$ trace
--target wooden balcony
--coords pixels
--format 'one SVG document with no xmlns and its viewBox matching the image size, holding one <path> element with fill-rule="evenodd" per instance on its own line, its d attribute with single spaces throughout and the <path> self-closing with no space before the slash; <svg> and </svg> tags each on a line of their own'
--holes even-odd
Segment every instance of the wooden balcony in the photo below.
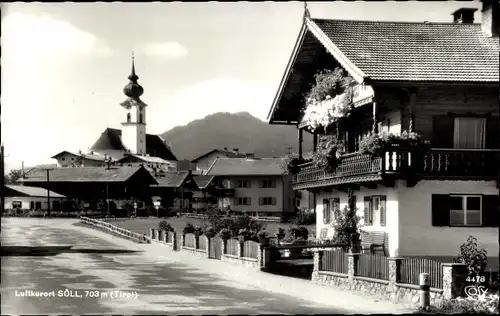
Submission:
<svg viewBox="0 0 500 316">
<path fill-rule="evenodd" d="M 385 185 L 391 185 L 395 179 L 407 179 L 409 187 L 413 185 L 420 179 L 479 180 L 495 180 L 499 170 L 499 150 L 468 150 L 446 149 L 432 149 L 426 156 L 420 156 L 398 149 L 386 152 L 379 157 L 373 157 L 356 153 L 344 155 L 336 171 L 328 172 L 316 167 L 311 163 L 303 164 L 299 173 L 293 176 L 293 186 L 295 190 L 311 188 L 316 188 L 354 184 L 369 185 L 379 183 Z"/>
</svg>

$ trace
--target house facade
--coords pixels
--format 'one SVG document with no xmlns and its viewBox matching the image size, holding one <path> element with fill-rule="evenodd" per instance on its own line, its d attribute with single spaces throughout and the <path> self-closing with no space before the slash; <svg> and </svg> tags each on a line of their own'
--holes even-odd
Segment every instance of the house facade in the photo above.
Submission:
<svg viewBox="0 0 500 316">
<path fill-rule="evenodd" d="M 107 162 L 110 158 L 112 162 L 114 159 L 105 155 L 100 155 L 93 152 L 92 151 L 86 154 L 80 152 L 76 153 L 68 151 L 63 151 L 50 158 L 57 160 L 57 167 L 96 167 L 105 166 Z"/>
<path fill-rule="evenodd" d="M 318 140 L 322 134 L 334 135 L 343 145 L 344 151 L 335 168 L 326 171 L 311 162 L 304 163 L 293 177 L 293 189 L 308 190 L 314 194 L 317 217 L 317 235 L 327 239 L 333 237 L 332 224 L 345 206 L 355 207 L 362 219 L 363 229 L 368 235 L 382 232 L 386 237 L 384 244 L 390 256 L 455 256 L 469 235 L 475 236 L 480 246 L 486 249 L 490 255 L 498 252 L 498 232 L 499 112 L 498 86 L 499 82 L 499 49 L 498 26 L 500 14 L 497 2 L 483 1 L 482 24 L 473 23 L 475 9 L 462 9 L 455 12 L 451 23 L 403 23 L 312 19 L 306 11 L 298 39 L 268 117 L 270 124 L 297 125 L 300 156 L 304 131 L 313 134 L 314 150 L 318 150 Z M 332 70 L 341 68 L 352 80 L 340 90 L 346 99 L 348 91 L 352 91 L 349 101 L 352 108 L 349 113 L 318 128 L 304 120 L 304 110 L 308 107 L 303 94 L 315 81 L 314 74 L 327 69 Z M 361 142 L 368 135 L 394 134 L 399 136 L 404 132 L 417 133 L 430 142 L 430 151 L 421 153 L 398 147 L 374 154 L 361 154 Z"/>
<path fill-rule="evenodd" d="M 62 203 L 66 198 L 65 196 L 55 192 L 40 188 L 16 185 L 5 185 L 5 199 L 4 206 L 6 210 L 11 209 L 38 210 L 45 210 L 49 209 L 48 205 L 50 204 L 50 210 L 61 210 Z"/>
<path fill-rule="evenodd" d="M 218 204 L 220 208 L 250 215 L 267 216 L 280 216 L 285 212 L 293 212 L 295 209 L 295 195 L 292 188 L 291 176 L 282 174 L 285 173 L 281 166 L 282 158 L 255 158 L 250 154 L 245 158 L 217 158 L 207 173 L 208 176 L 214 176 L 212 182 L 218 189 Z"/>
</svg>

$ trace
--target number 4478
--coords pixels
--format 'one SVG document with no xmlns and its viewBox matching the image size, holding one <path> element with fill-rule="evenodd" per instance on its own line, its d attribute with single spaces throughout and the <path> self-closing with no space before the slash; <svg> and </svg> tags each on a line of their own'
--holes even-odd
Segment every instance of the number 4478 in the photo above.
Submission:
<svg viewBox="0 0 500 316">
<path fill-rule="evenodd" d="M 469 282 L 485 282 L 485 276 L 476 276 L 470 277 L 471 276 L 467 277 L 466 281 Z"/>
</svg>

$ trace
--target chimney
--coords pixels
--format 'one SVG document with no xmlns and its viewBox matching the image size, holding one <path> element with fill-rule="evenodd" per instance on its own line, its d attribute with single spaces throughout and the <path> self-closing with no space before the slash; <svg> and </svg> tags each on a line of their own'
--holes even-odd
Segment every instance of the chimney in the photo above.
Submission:
<svg viewBox="0 0 500 316">
<path fill-rule="evenodd" d="M 254 157 L 254 153 L 246 153 L 246 158 L 249 159 L 253 159 Z"/>
<path fill-rule="evenodd" d="M 238 148 L 234 148 L 233 151 L 234 153 L 238 154 L 239 153 L 239 149 Z"/>
<path fill-rule="evenodd" d="M 475 8 L 461 8 L 452 13 L 453 17 L 453 22 L 456 23 L 468 24 L 472 24 L 474 20 L 474 12 L 478 10 Z"/>
<path fill-rule="evenodd" d="M 224 149 L 223 147 L 224 151 L 228 151 L 228 147 L 224 147 Z"/>
<path fill-rule="evenodd" d="M 481 29 L 484 34 L 488 37 L 498 37 L 500 33 L 500 5 L 498 0 L 482 0 L 482 8 L 481 12 L 482 14 Z"/>
</svg>

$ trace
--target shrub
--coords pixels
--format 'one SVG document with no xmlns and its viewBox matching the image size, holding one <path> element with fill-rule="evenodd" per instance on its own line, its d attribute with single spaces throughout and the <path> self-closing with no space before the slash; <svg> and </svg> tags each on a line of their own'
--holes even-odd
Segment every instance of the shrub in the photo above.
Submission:
<svg viewBox="0 0 500 316">
<path fill-rule="evenodd" d="M 183 233 L 186 234 L 194 233 L 195 229 L 195 228 L 191 223 L 187 223 L 183 230 Z"/>
<path fill-rule="evenodd" d="M 172 232 L 174 231 L 174 228 L 165 220 L 161 220 L 159 224 L 159 228 L 158 229 L 163 231 Z"/>
<path fill-rule="evenodd" d="M 469 236 L 466 242 L 460 246 L 460 252 L 454 260 L 455 263 L 464 263 L 468 265 L 469 276 L 478 276 L 483 273 L 485 268 L 487 264 L 487 251 L 484 249 L 478 249 L 477 244 L 477 240 L 474 236 Z"/>
<path fill-rule="evenodd" d="M 361 225 L 360 226 L 361 217 L 357 215 L 357 209 L 353 210 L 346 206 L 340 213 L 339 215 L 333 223 L 334 233 L 334 237 L 333 242 L 343 244 L 351 244 L 353 234 L 359 234 Z"/>
<path fill-rule="evenodd" d="M 291 222 L 295 225 L 299 226 L 306 225 L 312 225 L 316 223 L 316 214 L 313 212 L 309 212 L 304 209 L 300 209 L 296 214 L 295 217 L 292 218 Z"/>
<path fill-rule="evenodd" d="M 498 309 L 499 298 L 498 294 L 487 294 L 476 297 L 472 297 L 449 299 L 440 301 L 436 306 L 432 306 L 428 309 L 419 308 L 417 313 L 438 314 L 498 314 L 499 310 Z"/>
</svg>

